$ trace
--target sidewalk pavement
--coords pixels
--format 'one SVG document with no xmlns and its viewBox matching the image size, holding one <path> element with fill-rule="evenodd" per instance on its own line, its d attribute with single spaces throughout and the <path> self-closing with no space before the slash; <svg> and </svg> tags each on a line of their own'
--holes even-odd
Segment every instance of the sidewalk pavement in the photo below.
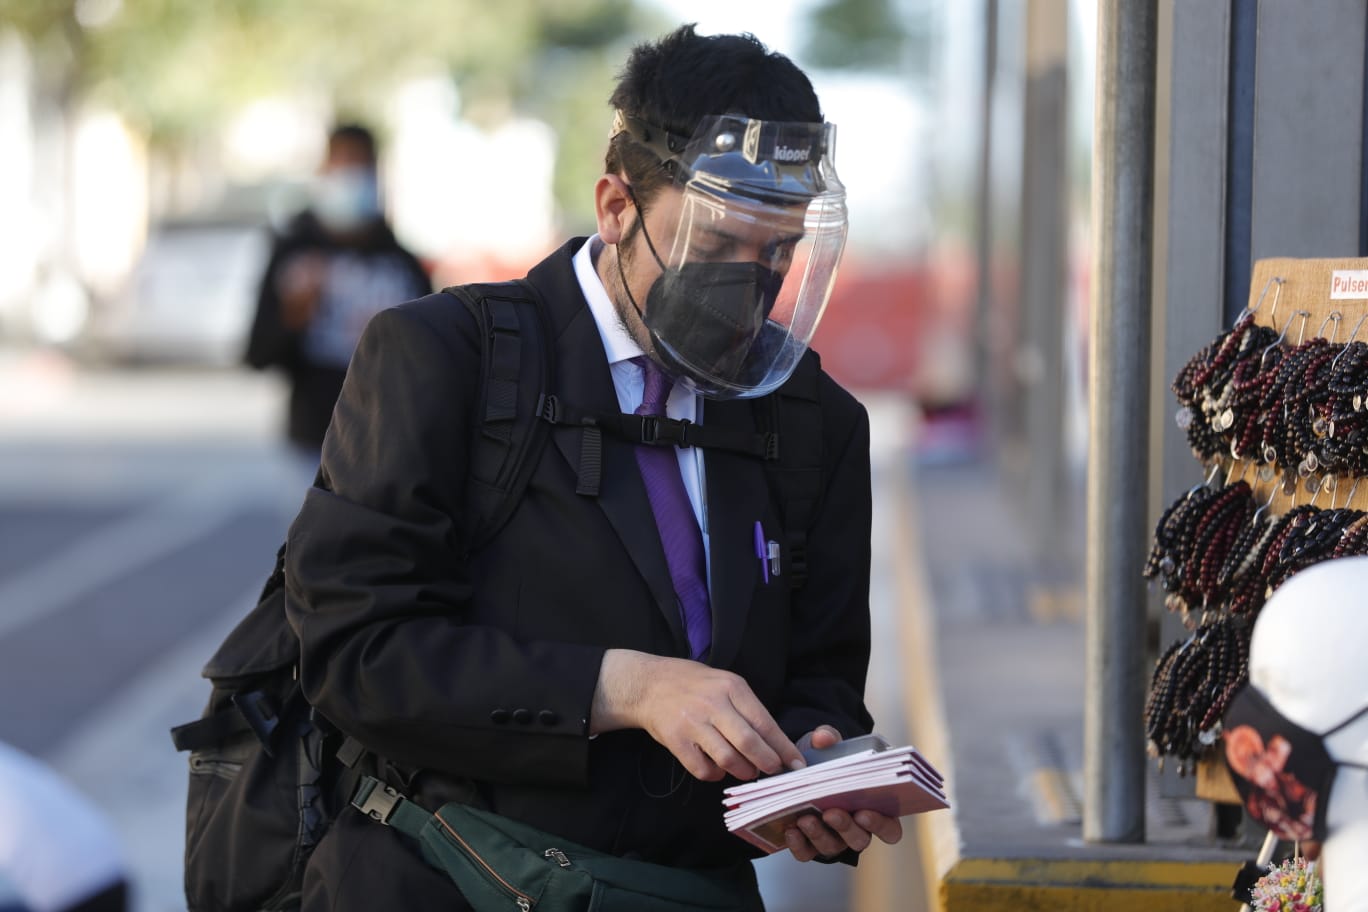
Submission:
<svg viewBox="0 0 1368 912">
<path fill-rule="evenodd" d="M 912 455 L 899 483 L 898 582 L 908 730 L 914 743 L 946 774 L 952 810 L 910 817 L 926 885 L 924 897 L 914 897 L 887 872 L 857 875 L 858 909 L 1017 910 L 1235 910 L 1229 891 L 1237 868 L 1254 853 L 1245 846 L 1217 845 L 1210 835 L 1211 805 L 1199 799 L 1159 798 L 1159 776 L 1152 766 L 1147 785 L 1147 842 L 1139 845 L 1093 844 L 1082 840 L 1084 657 L 1082 571 L 1084 550 L 1081 510 L 1069 569 L 1047 568 L 1034 555 L 1041 530 L 1020 509 L 996 470 L 982 460 L 920 465 Z M 909 848 L 902 867 L 918 863 Z"/>
</svg>

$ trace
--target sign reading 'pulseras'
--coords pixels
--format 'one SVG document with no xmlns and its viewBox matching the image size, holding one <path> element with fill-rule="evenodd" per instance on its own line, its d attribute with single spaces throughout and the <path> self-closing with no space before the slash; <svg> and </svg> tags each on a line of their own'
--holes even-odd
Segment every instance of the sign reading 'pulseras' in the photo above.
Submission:
<svg viewBox="0 0 1368 912">
<path fill-rule="evenodd" d="M 1354 299 L 1368 299 L 1368 270 L 1333 270 L 1332 275 L 1330 295 L 1331 300 Z"/>
</svg>

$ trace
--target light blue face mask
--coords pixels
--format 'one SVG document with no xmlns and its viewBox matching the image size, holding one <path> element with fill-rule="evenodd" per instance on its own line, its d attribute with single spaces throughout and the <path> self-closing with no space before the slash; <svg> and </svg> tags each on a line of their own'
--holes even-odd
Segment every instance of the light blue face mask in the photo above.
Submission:
<svg viewBox="0 0 1368 912">
<path fill-rule="evenodd" d="M 340 232 L 353 231 L 376 219 L 380 214 L 377 177 L 372 169 L 348 166 L 319 175 L 314 184 L 312 196 L 312 208 L 321 223 L 329 230 Z"/>
</svg>

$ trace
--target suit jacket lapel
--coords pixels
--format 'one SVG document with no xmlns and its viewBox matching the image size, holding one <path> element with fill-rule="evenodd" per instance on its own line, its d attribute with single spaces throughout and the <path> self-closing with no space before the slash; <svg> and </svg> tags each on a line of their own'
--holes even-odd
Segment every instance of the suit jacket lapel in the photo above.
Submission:
<svg viewBox="0 0 1368 912">
<path fill-rule="evenodd" d="M 551 311 L 556 334 L 556 375 L 550 391 L 570 405 L 591 412 L 618 413 L 619 403 L 597 326 L 581 292 L 569 259 L 574 250 L 569 244 L 528 276 L 541 289 Z M 688 655 L 688 643 L 653 514 L 631 445 L 603 434 L 600 494 L 596 499 L 649 588 L 673 636 L 678 654 Z M 572 471 L 578 474 L 585 432 L 579 427 L 555 426 L 551 437 Z"/>
<path fill-rule="evenodd" d="M 605 436 L 603 444 L 603 478 L 598 502 L 617 532 L 625 548 L 649 585 L 658 607 L 671 631 L 677 654 L 687 657 L 689 648 L 677 596 L 675 592 L 653 512 L 632 446 Z"/>
<path fill-rule="evenodd" d="M 741 643 L 760 568 L 754 545 L 754 524 L 765 517 L 768 498 L 767 480 L 761 462 L 755 458 L 718 450 L 708 450 L 705 457 L 710 556 L 710 594 L 713 623 L 713 643 L 708 664 L 724 668 L 730 666 Z M 704 408 L 704 423 L 753 432 L 756 426 L 749 401 L 710 402 Z M 776 537 L 777 529 L 764 528 L 766 537 Z"/>
</svg>

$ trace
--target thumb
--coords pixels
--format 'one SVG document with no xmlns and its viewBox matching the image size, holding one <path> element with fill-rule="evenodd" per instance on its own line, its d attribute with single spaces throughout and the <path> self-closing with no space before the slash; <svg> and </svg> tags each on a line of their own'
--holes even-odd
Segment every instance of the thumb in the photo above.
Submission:
<svg viewBox="0 0 1368 912">
<path fill-rule="evenodd" d="M 822 724 L 800 737 L 795 743 L 800 751 L 812 749 L 826 749 L 840 742 L 843 738 L 839 731 L 830 725 Z"/>
<path fill-rule="evenodd" d="M 810 733 L 810 746 L 818 750 L 828 748 L 842 741 L 842 734 L 832 726 L 823 724 L 819 726 Z"/>
</svg>

